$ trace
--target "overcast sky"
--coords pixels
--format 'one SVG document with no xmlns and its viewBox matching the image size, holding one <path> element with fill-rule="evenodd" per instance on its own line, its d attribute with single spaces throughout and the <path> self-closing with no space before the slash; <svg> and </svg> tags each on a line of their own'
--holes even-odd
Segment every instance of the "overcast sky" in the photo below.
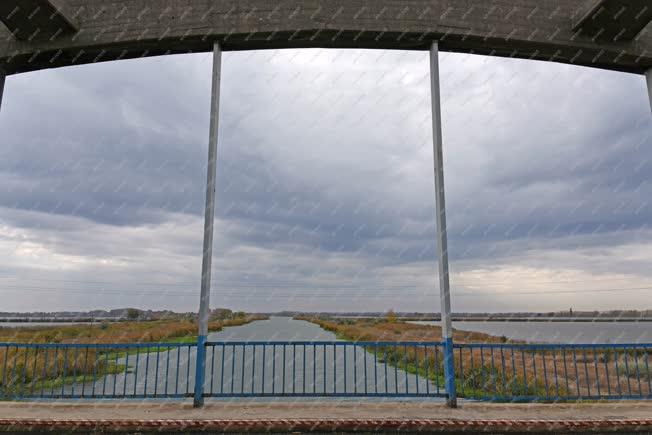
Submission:
<svg viewBox="0 0 652 435">
<path fill-rule="evenodd" d="M 385 310 L 438 311 L 432 148 L 428 54 L 424 52 L 341 50 L 282 50 L 224 54 L 218 154 L 218 182 L 211 306 L 263 311 L 289 309 L 353 311 Z M 568 309 L 652 308 L 652 119 L 643 76 L 541 62 L 441 53 L 443 132 L 453 311 L 534 311 Z M 0 311 L 63 310 L 125 307 L 195 311 L 198 305 L 210 90 L 211 55 L 197 54 L 124 61 L 28 73 L 7 78 L 0 123 Z"/>
</svg>

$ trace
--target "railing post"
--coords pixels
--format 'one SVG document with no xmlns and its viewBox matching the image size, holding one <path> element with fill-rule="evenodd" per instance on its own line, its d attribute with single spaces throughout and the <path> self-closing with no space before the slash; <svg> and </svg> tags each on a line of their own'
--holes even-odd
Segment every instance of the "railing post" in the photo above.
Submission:
<svg viewBox="0 0 652 435">
<path fill-rule="evenodd" d="M 651 109 L 652 111 L 652 69 L 651 69 L 646 72 L 645 77 L 646 75 L 647 86 L 649 98 Z M 0 92 L 0 98 L 1 96 L 1 90 Z"/>
<path fill-rule="evenodd" d="M 208 331 L 209 305 L 210 297 L 213 231 L 215 202 L 217 145 L 218 137 L 221 64 L 221 48 L 218 42 L 214 43 L 213 56 L 212 84 L 208 160 L 205 211 L 201 287 L 200 305 L 198 316 L 199 329 L 198 334 L 196 357 L 196 367 L 194 397 L 194 408 L 203 406 L 203 398 L 206 358 L 206 351 L 205 347 Z"/>
<path fill-rule="evenodd" d="M 447 241 L 447 232 L 445 209 L 445 200 L 442 141 L 441 99 L 439 77 L 439 57 L 438 42 L 434 41 L 431 45 L 430 54 L 430 65 L 433 141 L 435 190 L 436 196 L 436 222 L 438 257 L 441 311 L 442 340 L 444 344 L 444 363 L 445 385 L 447 396 L 447 405 L 453 408 L 457 406 L 454 366 L 453 342 L 449 280 Z"/>
</svg>

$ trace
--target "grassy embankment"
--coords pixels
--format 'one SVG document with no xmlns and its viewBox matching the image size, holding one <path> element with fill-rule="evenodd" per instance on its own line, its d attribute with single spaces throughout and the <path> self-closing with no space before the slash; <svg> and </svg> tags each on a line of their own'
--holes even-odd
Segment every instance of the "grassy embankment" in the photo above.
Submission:
<svg viewBox="0 0 652 435">
<path fill-rule="evenodd" d="M 596 395 L 598 382 L 604 395 L 609 387 L 614 394 L 627 393 L 651 395 L 648 365 L 649 354 L 639 351 L 614 351 L 610 349 L 597 349 L 587 352 L 581 351 L 574 355 L 568 352 L 541 350 L 534 353 L 508 350 L 472 349 L 464 348 L 461 353 L 456 349 L 454 356 L 456 371 L 456 386 L 460 397 L 536 396 L 546 398 Z M 329 319 L 296 317 L 312 322 L 333 333 L 339 338 L 354 341 L 406 341 L 441 342 L 441 328 L 437 326 L 411 324 L 391 319 Z M 385 355 L 389 364 L 430 379 L 442 385 L 444 380 L 443 357 L 440 351 L 436 357 L 431 350 L 428 354 L 422 349 L 388 347 L 377 350 L 379 355 Z M 459 343 L 522 343 L 482 333 L 454 330 L 454 342 Z M 554 373 L 558 376 L 555 383 Z"/>
<path fill-rule="evenodd" d="M 92 377 L 125 372 L 128 368 L 123 364 L 116 363 L 116 358 L 128 354 L 135 353 L 135 349 L 123 351 L 117 354 L 112 349 L 83 349 L 77 352 L 58 349 L 45 349 L 6 347 L 0 347 L 0 397 L 13 395 L 16 393 L 51 389 L 66 384 L 81 382 Z M 0 327 L 0 343 L 49 343 L 53 344 L 84 343 L 112 344 L 117 343 L 195 343 L 197 339 L 197 324 L 194 320 L 175 319 L 171 320 L 143 321 L 74 325 L 4 328 Z M 225 327 L 236 326 L 267 318 L 264 316 L 247 315 L 209 322 L 209 331 L 214 332 L 219 331 Z M 154 347 L 139 350 L 155 352 L 161 349 Z"/>
</svg>

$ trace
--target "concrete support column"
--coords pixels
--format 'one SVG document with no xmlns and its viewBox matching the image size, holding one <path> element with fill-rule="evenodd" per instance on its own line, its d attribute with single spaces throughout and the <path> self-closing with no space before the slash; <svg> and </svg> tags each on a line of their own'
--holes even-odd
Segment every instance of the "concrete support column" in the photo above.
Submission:
<svg viewBox="0 0 652 435">
<path fill-rule="evenodd" d="M 647 84 L 648 92 L 650 103 L 651 109 L 652 111 L 652 68 L 645 73 Z M 1 90 L 0 92 L 0 98 L 1 96 Z"/>
<path fill-rule="evenodd" d="M 445 196 L 443 166 L 441 102 L 439 75 L 439 59 L 438 42 L 434 41 L 431 46 L 430 53 L 430 64 L 433 140 L 434 168 L 436 203 L 436 222 L 440 294 L 442 338 L 444 345 L 444 358 L 445 386 L 447 394 L 447 403 L 449 407 L 457 407 L 454 367 L 453 340 L 451 314 L 447 241 L 447 230 L 445 208 Z"/>
<path fill-rule="evenodd" d="M 214 43 L 213 60 L 211 102 L 208 159 L 205 208 L 205 216 L 200 303 L 198 317 L 199 328 L 198 333 L 194 398 L 194 407 L 202 407 L 204 402 L 203 397 L 206 361 L 206 353 L 205 344 L 207 339 L 210 295 L 213 240 L 213 230 L 215 203 L 217 146 L 218 136 L 220 92 L 221 66 L 221 48 L 218 42 Z"/>
<path fill-rule="evenodd" d="M 3 92 L 4 88 L 5 80 L 6 75 L 2 69 L 0 69 L 0 109 L 1 111 Z"/>
</svg>

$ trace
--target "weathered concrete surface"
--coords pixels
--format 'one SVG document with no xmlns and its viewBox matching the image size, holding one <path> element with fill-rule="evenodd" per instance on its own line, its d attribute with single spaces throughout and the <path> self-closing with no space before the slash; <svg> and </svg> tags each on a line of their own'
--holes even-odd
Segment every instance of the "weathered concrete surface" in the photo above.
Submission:
<svg viewBox="0 0 652 435">
<path fill-rule="evenodd" d="M 25 41 L 29 40 L 40 41 L 53 39 L 65 35 L 72 35 L 78 31 L 72 20 L 66 17 L 63 10 L 59 10 L 56 5 L 49 0 L 28 0 L 12 1 L 5 0 L 0 2 L 0 20 L 12 34 L 14 38 Z"/>
<path fill-rule="evenodd" d="M 79 26 L 79 32 L 45 41 L 22 41 L 13 37 L 8 29 L 0 25 L 0 62 L 10 74 L 53 67 L 161 54 L 211 51 L 214 41 L 220 41 L 225 51 L 271 48 L 348 47 L 427 50 L 432 40 L 440 40 L 440 50 L 563 62 L 642 74 L 652 66 L 652 31 L 649 23 L 634 40 L 598 41 L 575 30 L 573 26 L 586 9 L 586 0 L 193 0 L 56 0 L 69 18 Z M 3 3 L 15 3 L 21 0 L 2 0 Z"/>
<path fill-rule="evenodd" d="M 108 431 L 134 429 L 147 430 L 264 430 L 378 430 L 383 429 L 455 431 L 464 430 L 482 430 L 524 432 L 536 430 L 554 432 L 592 430 L 652 430 L 652 402 L 633 402 L 590 404 L 529 404 L 525 405 L 462 403 L 458 409 L 447 408 L 442 403 L 424 402 L 353 402 L 349 401 L 331 402 L 237 402 L 211 402 L 201 409 L 193 408 L 191 404 L 179 404 L 146 402 L 58 403 L 0 403 L 0 429 L 51 429 L 73 428 L 79 430 L 99 429 Z"/>
<path fill-rule="evenodd" d="M 0 431 L 14 434 L 51 433 L 126 433 L 130 434 L 151 433 L 198 433 L 301 433 L 305 432 L 326 433 L 348 433 L 352 432 L 371 433 L 485 433 L 497 434 L 582 433 L 627 433 L 649 433 L 652 426 L 652 420 L 564 421 L 521 420 L 517 421 L 503 420 L 475 420 L 471 421 L 422 419 L 423 420 L 381 419 L 364 420 L 356 419 L 335 419 L 321 418 L 308 420 L 294 419 L 260 420 L 157 420 L 131 421 L 61 421 L 39 420 L 17 422 L 0 420 Z"/>
<path fill-rule="evenodd" d="M 600 41 L 629 40 L 633 39 L 645 28 L 652 18 L 652 3 L 648 0 L 588 0 L 585 12 L 578 14 L 574 29 L 581 35 L 596 39 Z"/>
<path fill-rule="evenodd" d="M 419 401 L 389 401 L 385 402 L 345 401 L 228 401 L 207 401 L 204 408 L 193 408 L 191 403 L 154 402 L 150 401 L 49 403 L 45 402 L 0 402 L 0 418 L 85 419 L 221 419 L 326 418 L 400 418 L 413 419 L 418 418 L 479 420 L 488 419 L 512 419 L 584 420 L 635 419 L 652 418 L 652 401 L 628 401 L 608 403 L 552 404 L 494 404 L 461 402 L 458 409 L 447 408 L 443 402 Z"/>
</svg>

